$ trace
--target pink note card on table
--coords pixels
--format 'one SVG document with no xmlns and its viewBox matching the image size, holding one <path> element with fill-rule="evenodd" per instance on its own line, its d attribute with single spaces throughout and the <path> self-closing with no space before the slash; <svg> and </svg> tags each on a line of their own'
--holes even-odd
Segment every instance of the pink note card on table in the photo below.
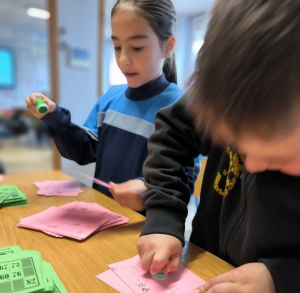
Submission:
<svg viewBox="0 0 300 293">
<path fill-rule="evenodd" d="M 123 282 L 112 270 L 108 270 L 96 276 L 99 279 L 113 288 L 118 291 L 122 293 L 133 293 L 133 292 L 126 284 L 126 282 Z"/>
<path fill-rule="evenodd" d="M 130 292 L 128 289 L 135 293 L 141 293 L 145 292 L 154 293 L 158 293 L 162 292 L 169 293 L 182 293 L 193 292 L 195 288 L 199 287 L 205 283 L 205 281 L 193 273 L 182 265 L 181 264 L 178 271 L 169 274 L 166 280 L 154 280 L 149 273 L 142 270 L 140 266 L 140 259 L 138 255 L 127 260 L 112 264 L 108 266 L 115 275 L 114 277 L 111 273 L 106 272 L 102 273 L 105 275 L 100 274 L 96 277 L 113 287 L 120 292 L 125 293 Z M 118 283 L 118 288 L 113 286 Z M 121 284 L 118 279 L 123 280 Z M 122 291 L 120 287 L 123 283 Z"/>
<path fill-rule="evenodd" d="M 80 240 L 84 239 L 93 233 L 100 231 L 108 227 L 126 223 L 130 220 L 129 219 L 121 215 L 116 214 L 96 203 L 72 202 L 59 207 L 51 207 L 37 214 L 20 219 L 18 226 L 43 231 L 43 232 L 56 237 L 66 236 Z"/>
<path fill-rule="evenodd" d="M 37 192 L 38 195 L 53 196 L 78 196 L 78 194 L 83 192 L 83 190 L 79 187 L 81 187 L 81 183 L 77 181 L 64 180 L 58 181 L 51 181 L 47 180 L 42 182 L 34 182 L 34 183 L 39 189 Z"/>
</svg>

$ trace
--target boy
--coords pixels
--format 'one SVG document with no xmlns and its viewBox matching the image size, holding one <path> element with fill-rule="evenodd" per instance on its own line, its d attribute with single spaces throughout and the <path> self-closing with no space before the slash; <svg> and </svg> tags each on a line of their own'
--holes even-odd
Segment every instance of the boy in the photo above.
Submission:
<svg viewBox="0 0 300 293">
<path fill-rule="evenodd" d="M 149 156 L 144 166 L 147 191 L 142 198 L 147 212 L 145 226 L 138 244 L 142 267 L 154 274 L 161 270 L 165 273 L 177 270 L 183 243 L 184 226 L 189 198 L 185 169 L 193 164 L 193 158 L 201 154 L 208 157 L 201 193 L 201 201 L 193 222 L 192 242 L 236 266 L 231 272 L 213 278 L 202 287 L 196 288 L 194 292 L 219 293 L 245 292 L 250 293 L 299 293 L 300 282 L 300 91 L 300 0 L 218 0 L 213 9 L 204 44 L 197 58 L 195 70 L 185 95 L 172 106 L 160 111 L 156 118 L 156 130 L 148 142 Z"/>
</svg>

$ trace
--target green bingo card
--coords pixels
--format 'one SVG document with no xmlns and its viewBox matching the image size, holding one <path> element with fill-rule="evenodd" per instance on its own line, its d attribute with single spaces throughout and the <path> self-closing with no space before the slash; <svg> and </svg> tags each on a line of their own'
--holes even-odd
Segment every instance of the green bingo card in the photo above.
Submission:
<svg viewBox="0 0 300 293">
<path fill-rule="evenodd" d="M 12 246 L 8 247 L 0 248 L 0 258 L 6 256 L 17 253 L 17 252 L 21 252 L 21 248 L 18 246 Z"/>
<path fill-rule="evenodd" d="M 9 256 L 1 257 L 0 262 L 0 293 L 19 292 L 25 293 L 30 292 L 37 292 L 45 288 L 43 277 L 41 271 L 41 257 L 39 253 L 34 251 L 18 253 Z"/>
<path fill-rule="evenodd" d="M 16 187 L 11 185 L 4 185 L 0 186 L 0 207 L 18 206 L 22 205 L 26 205 L 28 204 L 26 196 L 27 195 L 22 192 Z"/>
<path fill-rule="evenodd" d="M 13 292 L 24 293 L 35 292 L 68 293 L 56 273 L 51 264 L 42 260 L 40 253 L 36 251 L 21 250 L 20 246 L 12 246 L 8 247 L 0 248 L 0 293 L 9 293 Z"/>
</svg>

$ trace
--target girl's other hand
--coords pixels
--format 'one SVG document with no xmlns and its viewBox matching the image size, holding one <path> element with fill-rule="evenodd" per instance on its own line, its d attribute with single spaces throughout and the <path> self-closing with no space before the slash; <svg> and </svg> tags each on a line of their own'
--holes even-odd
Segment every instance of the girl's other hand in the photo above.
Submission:
<svg viewBox="0 0 300 293">
<path fill-rule="evenodd" d="M 124 182 L 125 183 L 116 184 L 112 182 L 108 182 L 111 187 L 109 190 L 113 196 L 116 201 L 122 206 L 124 206 L 132 209 L 136 211 L 143 211 L 144 207 L 141 199 L 141 195 L 147 191 L 147 189 L 142 180 L 138 179 L 135 179 Z"/>
</svg>

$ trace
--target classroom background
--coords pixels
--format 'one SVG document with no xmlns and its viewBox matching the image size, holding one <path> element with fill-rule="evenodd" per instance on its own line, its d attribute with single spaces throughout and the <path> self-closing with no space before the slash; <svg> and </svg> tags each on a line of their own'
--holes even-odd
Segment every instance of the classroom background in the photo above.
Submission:
<svg viewBox="0 0 300 293">
<path fill-rule="evenodd" d="M 79 172 L 92 176 L 94 172 L 94 164 L 80 166 L 73 162 L 60 157 L 51 141 L 47 137 L 43 123 L 30 115 L 25 106 L 25 99 L 31 92 L 40 92 L 57 101 L 61 106 L 70 109 L 72 116 L 72 121 L 78 125 L 82 125 L 99 96 L 106 91 L 111 85 L 125 83 L 125 79 L 115 63 L 113 47 L 111 39 L 110 18 L 110 11 L 117 0 L 90 0 L 86 1 L 68 0 L 0 0 L 0 174 L 7 174 L 46 171 L 59 169 L 91 187 L 91 180 L 80 176 Z M 212 4 L 213 0 L 173 0 L 177 13 L 176 45 L 175 49 L 178 79 L 178 85 L 183 88 L 186 80 L 192 72 L 196 55 L 203 42 L 209 10 Z M 200 198 L 193 197 L 189 206 L 189 216 L 187 220 L 186 239 L 190 236 L 190 223 Z"/>
</svg>

